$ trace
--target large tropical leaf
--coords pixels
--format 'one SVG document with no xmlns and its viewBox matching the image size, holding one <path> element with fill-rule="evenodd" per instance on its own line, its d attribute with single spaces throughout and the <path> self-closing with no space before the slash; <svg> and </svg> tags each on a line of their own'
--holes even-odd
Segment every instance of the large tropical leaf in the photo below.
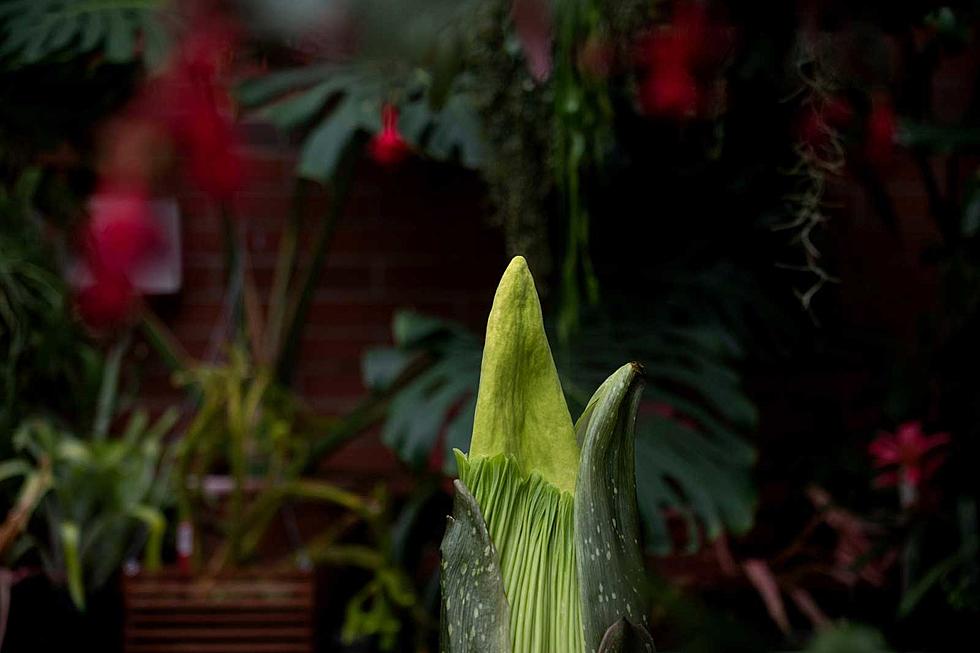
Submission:
<svg viewBox="0 0 980 653">
<path fill-rule="evenodd" d="M 611 360 L 635 360 L 644 366 L 648 388 L 637 426 L 636 455 L 638 501 L 645 528 L 647 546 L 656 553 L 666 554 L 674 547 L 666 522 L 667 515 L 676 515 L 684 519 L 686 550 L 697 550 L 704 539 L 713 539 L 725 531 L 742 533 L 751 527 L 756 499 L 750 475 L 756 452 L 743 437 L 754 430 L 757 419 L 756 407 L 743 392 L 741 378 L 733 366 L 742 355 L 738 345 L 719 327 L 681 328 L 654 324 L 645 330 L 641 324 L 628 322 L 604 327 L 586 326 L 579 341 L 571 347 L 578 355 L 559 362 L 570 404 L 584 405 L 583 388 L 594 387 Z"/>
<path fill-rule="evenodd" d="M 479 119 L 463 78 L 453 81 L 448 99 L 437 106 L 432 97 L 433 77 L 422 69 L 409 66 L 383 67 L 370 63 L 339 65 L 317 65 L 280 71 L 245 81 L 238 87 L 237 96 L 244 105 L 283 130 L 300 130 L 304 135 L 297 175 L 322 182 L 333 178 L 342 154 L 358 134 L 372 134 L 381 130 L 381 109 L 386 102 L 394 102 L 401 111 L 399 126 L 405 140 L 418 151 L 438 160 L 455 160 L 473 169 L 483 163 L 485 150 Z"/>
<path fill-rule="evenodd" d="M 582 342 L 571 346 L 579 354 L 574 361 L 559 358 L 558 367 L 573 415 L 583 412 L 590 396 L 583 389 L 596 387 L 604 378 L 603 373 L 629 359 L 644 364 L 647 386 L 637 423 L 636 454 L 637 495 L 648 550 L 664 555 L 676 547 L 666 521 L 673 515 L 682 519 L 686 528 L 685 549 L 692 550 L 725 531 L 744 532 L 752 525 L 756 497 L 750 475 L 756 453 L 744 437 L 755 429 L 756 409 L 742 389 L 741 380 L 733 366 L 742 352 L 720 328 L 687 329 L 620 325 L 619 329 L 585 330 Z M 376 391 L 392 386 L 410 365 L 429 364 L 427 370 L 405 385 L 392 402 L 383 429 L 385 443 L 410 465 L 425 465 L 433 451 L 443 462 L 446 473 L 454 473 L 452 448 L 465 450 L 472 427 L 481 355 L 480 341 L 461 327 L 409 312 L 396 316 L 394 347 L 369 350 L 363 361 L 365 384 Z"/>
<path fill-rule="evenodd" d="M 69 57 L 99 52 L 111 63 L 130 63 L 141 56 L 150 68 L 162 61 L 168 47 L 168 32 L 161 13 L 166 0 L 9 0 L 0 6 L 0 57 L 14 66 L 37 63 L 55 57 Z"/>
<path fill-rule="evenodd" d="M 434 449 L 442 455 L 442 470 L 449 475 L 456 475 L 454 449 L 467 450 L 473 427 L 482 351 L 479 341 L 462 327 L 412 312 L 399 312 L 394 319 L 394 347 L 368 350 L 362 362 L 363 376 L 366 386 L 375 391 L 382 391 L 392 386 L 413 365 L 429 365 L 426 369 L 398 392 L 393 400 L 382 430 L 383 441 L 406 462 L 416 468 L 426 466 Z"/>
</svg>

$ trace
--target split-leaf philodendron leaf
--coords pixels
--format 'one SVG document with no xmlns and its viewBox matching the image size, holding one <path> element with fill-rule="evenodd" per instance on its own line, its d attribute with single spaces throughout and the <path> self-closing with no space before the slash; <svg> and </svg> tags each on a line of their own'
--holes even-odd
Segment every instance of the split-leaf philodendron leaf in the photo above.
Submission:
<svg viewBox="0 0 980 653">
<path fill-rule="evenodd" d="M 573 427 L 547 340 L 536 290 L 524 258 L 514 258 L 499 284 L 489 319 L 471 444 L 468 456 L 457 451 L 459 475 L 454 513 L 441 548 L 443 556 L 442 650 L 448 653 L 483 651 L 494 653 L 568 653 L 608 651 L 653 651 L 647 623 L 634 474 L 634 424 L 641 386 L 639 367 L 627 363 L 599 387 L 577 425 Z"/>
</svg>

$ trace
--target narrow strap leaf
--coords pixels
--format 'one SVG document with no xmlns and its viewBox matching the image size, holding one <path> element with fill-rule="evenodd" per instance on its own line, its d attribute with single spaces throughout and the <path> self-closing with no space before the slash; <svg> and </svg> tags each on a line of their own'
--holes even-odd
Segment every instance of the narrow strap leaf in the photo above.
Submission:
<svg viewBox="0 0 980 653">
<path fill-rule="evenodd" d="M 129 343 L 129 337 L 127 336 L 112 346 L 106 360 L 103 372 L 103 376 L 98 395 L 97 408 L 93 428 L 93 436 L 95 440 L 104 440 L 108 433 L 116 402 L 119 377 L 122 360 Z"/>
<path fill-rule="evenodd" d="M 603 637 L 597 653 L 654 653 L 655 649 L 653 641 L 648 632 L 643 628 L 635 625 L 624 618 L 621 618 L 610 626 Z"/>
<path fill-rule="evenodd" d="M 72 521 L 63 521 L 60 526 L 59 533 L 64 556 L 64 564 L 66 580 L 70 596 L 76 607 L 80 610 L 85 611 L 85 596 L 80 551 L 80 535 L 78 526 Z"/>
<path fill-rule="evenodd" d="M 12 459 L 6 461 L 0 462 L 0 482 L 16 477 L 25 476 L 33 471 L 33 467 L 24 460 L 16 459 Z"/>
<path fill-rule="evenodd" d="M 498 553 L 493 545 L 485 522 L 475 499 L 461 481 L 456 480 L 453 514 L 448 520 L 448 526 L 440 548 L 442 556 L 441 582 L 442 588 L 442 626 L 440 650 L 446 653 L 507 653 L 511 652 L 509 617 L 509 608 L 505 594 Z"/>
<path fill-rule="evenodd" d="M 634 426 L 642 385 L 638 366 L 632 363 L 623 366 L 607 379 L 596 392 L 576 426 L 577 436 L 583 448 L 575 499 L 575 540 L 586 650 L 595 650 L 605 635 L 608 627 L 622 617 L 646 627 L 648 613 L 643 590 L 644 570 L 640 544 L 636 498 Z"/>
<path fill-rule="evenodd" d="M 131 516 L 144 524 L 147 529 L 147 539 L 144 551 L 144 566 L 147 572 L 157 572 L 161 567 L 161 559 L 162 543 L 166 528 L 166 519 L 162 512 L 155 507 L 143 504 L 138 504 L 131 507 L 128 512 Z"/>
</svg>

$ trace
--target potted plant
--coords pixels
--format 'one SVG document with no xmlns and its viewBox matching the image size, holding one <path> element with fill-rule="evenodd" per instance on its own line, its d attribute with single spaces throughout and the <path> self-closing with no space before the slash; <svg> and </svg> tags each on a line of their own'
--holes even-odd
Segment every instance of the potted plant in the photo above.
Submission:
<svg viewBox="0 0 980 653">
<path fill-rule="evenodd" d="M 163 441 L 175 422 L 176 412 L 169 411 L 153 421 L 143 410 L 133 410 L 120 431 L 110 436 L 110 428 L 117 413 L 118 374 L 126 342 L 112 348 L 106 363 L 92 428 L 74 430 L 53 417 L 33 417 L 22 421 L 11 439 L 15 456 L 0 466 L 0 482 L 22 478 L 17 500 L 0 529 L 0 549 L 6 567 L 2 587 L 4 612 L 9 613 L 11 584 L 43 574 L 53 587 L 66 590 L 69 601 L 49 606 L 74 621 L 89 608 L 89 598 L 109 587 L 126 561 L 142 554 L 142 567 L 151 570 L 160 568 L 166 523 L 165 510 L 173 498 L 169 485 L 170 447 Z M 63 632 L 44 635 L 65 638 L 70 637 Z"/>
</svg>

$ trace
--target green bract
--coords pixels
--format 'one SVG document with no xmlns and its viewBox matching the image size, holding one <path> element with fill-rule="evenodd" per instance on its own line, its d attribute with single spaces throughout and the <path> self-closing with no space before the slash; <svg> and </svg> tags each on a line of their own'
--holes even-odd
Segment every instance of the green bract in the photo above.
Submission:
<svg viewBox="0 0 980 653">
<path fill-rule="evenodd" d="M 546 336 L 534 283 L 523 257 L 513 259 L 500 283 L 489 318 L 470 453 L 456 453 L 459 472 L 454 509 L 441 549 L 443 556 L 442 650 L 448 653 L 476 652 L 549 653 L 653 651 L 653 644 L 646 630 L 648 613 L 641 589 L 643 570 L 637 520 L 633 431 L 641 384 L 638 366 L 627 363 L 598 388 L 577 424 L 573 427 Z"/>
</svg>

